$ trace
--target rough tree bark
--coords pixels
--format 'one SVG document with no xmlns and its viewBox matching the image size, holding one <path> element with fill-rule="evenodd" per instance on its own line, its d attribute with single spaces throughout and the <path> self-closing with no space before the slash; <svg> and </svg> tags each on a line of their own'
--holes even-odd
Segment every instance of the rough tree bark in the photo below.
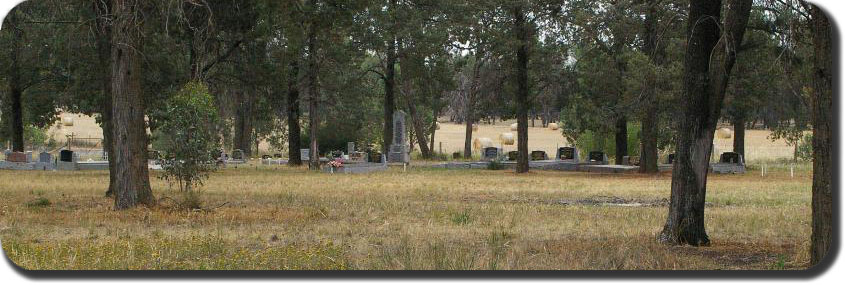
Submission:
<svg viewBox="0 0 845 285">
<path fill-rule="evenodd" d="M 473 70 L 472 80 L 470 84 L 470 89 L 467 96 L 465 111 L 465 131 L 464 156 L 465 159 L 470 159 L 472 156 L 472 127 L 476 119 L 475 116 L 475 102 L 477 95 L 480 82 L 480 71 L 482 64 L 483 56 L 483 52 L 479 43 L 479 48 L 476 50 L 475 63 Z"/>
<path fill-rule="evenodd" d="M 318 64 L 316 54 L 317 45 L 316 32 L 316 22 L 312 19 L 309 28 L 307 37 L 308 53 L 308 84 L 309 106 L 309 127 L 310 149 L 309 168 L 313 170 L 320 170 L 318 140 L 318 135 L 319 121 L 318 112 L 320 97 L 318 85 Z M 316 6 L 313 0 L 310 5 Z"/>
<path fill-rule="evenodd" d="M 649 86 L 645 91 L 643 102 L 642 125 L 642 129 L 639 173 L 656 173 L 659 171 L 658 166 L 658 148 L 657 144 L 658 130 L 658 114 L 657 87 L 655 83 L 654 86 Z M 643 50 L 649 57 L 651 64 L 659 65 L 659 58 L 657 50 L 657 23 L 658 19 L 657 10 L 657 0 L 650 0 L 645 4 L 648 5 L 644 26 L 645 32 L 645 38 Z"/>
<path fill-rule="evenodd" d="M 10 111 L 10 122 L 9 129 L 11 137 L 12 151 L 21 152 L 25 151 L 23 135 L 24 130 L 23 123 L 22 95 L 24 90 L 22 84 L 21 79 L 19 57 L 20 45 L 23 41 L 23 32 L 22 28 L 18 26 L 19 20 L 16 9 L 10 11 L 5 20 L 3 27 L 10 30 L 14 39 L 11 44 L 12 48 L 10 55 L 10 60 L 8 84 L 9 91 Z"/>
<path fill-rule="evenodd" d="M 112 69 L 113 123 L 115 171 L 116 175 L 115 184 L 115 209 L 121 210 L 131 208 L 139 204 L 154 205 L 155 201 L 150 186 L 147 164 L 147 138 L 141 87 L 141 72 L 142 22 L 140 8 L 141 0 L 114 0 L 112 8 L 112 14 L 114 18 L 112 29 Z"/>
<path fill-rule="evenodd" d="M 624 156 L 628 156 L 628 146 L 627 144 L 628 140 L 627 119 L 624 114 L 620 114 L 616 120 L 615 127 L 615 145 L 616 159 L 615 163 L 618 165 L 622 164 Z"/>
<path fill-rule="evenodd" d="M 745 136 L 746 120 L 742 117 L 738 117 L 733 120 L 734 131 L 733 144 L 733 151 L 742 155 L 745 157 L 744 147 L 745 145 Z"/>
<path fill-rule="evenodd" d="M 95 23 L 96 27 L 95 31 L 97 36 L 96 44 L 98 55 L 98 61 L 102 74 L 101 85 L 102 98 L 101 107 L 101 127 L 103 131 L 103 147 L 108 157 L 109 171 L 109 185 L 105 195 L 108 197 L 113 197 L 115 190 L 116 168 L 114 147 L 112 115 L 113 102 L 111 90 L 111 42 L 110 12 L 111 0 L 104 1 L 92 1 L 94 11 L 97 16 Z"/>
<path fill-rule="evenodd" d="M 250 157 L 252 154 L 252 148 L 254 143 L 253 138 L 253 118 L 252 116 L 254 104 L 254 95 L 251 93 L 255 91 L 250 89 L 250 90 L 248 91 L 238 91 L 237 100 L 238 104 L 236 108 L 235 117 L 235 125 L 234 148 L 242 150 L 246 157 Z"/>
<path fill-rule="evenodd" d="M 691 0 L 689 8 L 689 20 L 687 30 L 688 40 L 684 64 L 683 113 L 682 120 L 679 125 L 676 141 L 677 151 L 673 171 L 669 212 L 663 230 L 658 236 L 659 241 L 670 244 L 689 244 L 695 246 L 709 245 L 710 241 L 705 231 L 704 218 L 706 183 L 714 133 L 720 115 L 729 76 L 736 59 L 736 48 L 741 44 L 749 17 L 752 0 L 729 0 L 724 25 L 724 33 L 720 32 L 720 22 L 722 5 L 721 1 L 705 0 Z"/>
<path fill-rule="evenodd" d="M 387 154 L 393 139 L 393 115 L 395 108 L 395 66 L 397 58 L 396 51 L 396 41 L 394 37 L 388 43 L 386 60 L 385 65 L 384 87 L 385 91 L 385 96 L 383 106 L 384 117 L 383 132 L 383 140 L 382 153 Z"/>
<path fill-rule="evenodd" d="M 832 27 L 826 14 L 818 7 L 812 5 L 811 9 L 813 34 L 814 54 L 812 106 L 813 132 L 813 172 L 812 207 L 811 263 L 815 265 L 820 263 L 830 251 L 834 223 L 833 218 L 832 176 L 833 158 L 833 125 L 832 97 L 833 93 L 832 76 L 833 70 L 832 51 Z"/>
<path fill-rule="evenodd" d="M 300 142 L 300 134 L 301 130 L 300 125 L 300 111 L 299 92 L 298 81 L 299 67 L 298 58 L 291 61 L 289 65 L 290 68 L 288 76 L 287 114 L 288 134 L 288 147 L 289 157 L 288 166 L 302 166 L 302 160 L 300 151 L 301 147 Z"/>
<path fill-rule="evenodd" d="M 429 159 L 432 157 L 431 150 L 427 144 L 424 125 L 417 111 L 416 104 L 414 100 L 413 88 L 409 80 L 405 80 L 403 88 L 408 108 L 411 118 L 414 130 L 414 137 L 420 148 L 423 159 Z"/>
<path fill-rule="evenodd" d="M 518 42 L 517 53 L 517 65 L 516 72 L 517 88 L 516 99 L 517 109 L 516 114 L 518 126 L 518 137 L 517 148 L 519 152 L 516 169 L 516 173 L 525 173 L 529 172 L 528 142 L 528 114 L 530 106 L 528 95 L 528 70 L 529 56 L 528 51 L 529 31 L 526 26 L 526 22 L 525 15 L 521 7 L 514 8 L 514 23 Z"/>
</svg>

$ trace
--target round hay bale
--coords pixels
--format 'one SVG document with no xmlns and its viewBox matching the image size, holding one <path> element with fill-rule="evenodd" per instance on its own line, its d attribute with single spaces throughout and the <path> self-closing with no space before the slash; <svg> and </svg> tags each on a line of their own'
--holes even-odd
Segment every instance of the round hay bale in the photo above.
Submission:
<svg viewBox="0 0 845 285">
<path fill-rule="evenodd" d="M 473 124 L 472 126 L 472 130 L 473 132 L 477 132 L 479 128 L 478 124 Z"/>
<path fill-rule="evenodd" d="M 63 126 L 74 126 L 74 118 L 71 116 L 63 116 L 61 121 Z"/>
<path fill-rule="evenodd" d="M 510 125 L 510 130 L 513 131 L 517 131 L 518 129 L 518 124 L 516 123 L 514 123 Z"/>
<path fill-rule="evenodd" d="M 477 150 L 480 150 L 487 147 L 492 147 L 493 143 L 491 139 L 484 137 L 480 137 L 482 138 L 477 138 L 473 140 L 473 148 Z"/>
<path fill-rule="evenodd" d="M 717 137 L 721 139 L 728 139 L 732 138 L 732 134 L 733 132 L 731 129 L 727 128 L 721 128 L 717 130 Z"/>
<path fill-rule="evenodd" d="M 499 138 L 502 144 L 505 145 L 514 145 L 515 141 L 515 136 L 513 133 L 507 132 L 505 133 L 500 134 Z"/>
<path fill-rule="evenodd" d="M 559 125 L 556 123 L 549 123 L 548 126 L 548 128 L 554 131 L 558 130 L 559 129 Z"/>
</svg>

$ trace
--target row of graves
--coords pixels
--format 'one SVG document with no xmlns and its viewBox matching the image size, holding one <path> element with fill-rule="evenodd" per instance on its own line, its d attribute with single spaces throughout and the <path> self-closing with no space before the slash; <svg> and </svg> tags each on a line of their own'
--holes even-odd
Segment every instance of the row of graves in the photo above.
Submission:
<svg viewBox="0 0 845 285">
<path fill-rule="evenodd" d="M 615 165 L 609 165 L 606 153 L 599 151 L 591 151 L 585 160 L 580 159 L 578 150 L 574 147 L 559 147 L 553 159 L 550 159 L 547 153 L 541 150 L 535 150 L 530 153 L 529 167 L 533 169 L 563 171 L 574 171 L 598 173 L 630 173 L 637 172 L 640 167 L 640 156 L 624 156 L 621 164 Z M 493 147 L 487 147 L 482 150 L 482 160 L 477 162 L 453 162 L 436 165 L 435 167 L 451 169 L 486 169 L 491 162 L 499 162 L 507 168 L 515 168 L 519 153 L 515 151 L 511 151 L 504 154 L 501 148 Z M 734 152 L 725 152 L 720 155 L 719 161 L 710 165 L 710 172 L 724 174 L 741 174 L 746 172 L 745 160 L 742 155 Z M 670 154 L 665 162 L 658 165 L 659 171 L 672 171 L 675 154 Z"/>
<path fill-rule="evenodd" d="M 44 151 L 39 152 L 37 160 L 35 159 L 32 151 L 22 152 L 15 152 L 8 150 L 4 152 L 6 160 L 0 161 L 0 169 L 15 170 L 39 170 L 43 171 L 56 170 L 66 171 L 89 170 L 108 170 L 108 158 L 103 154 L 104 161 L 95 161 L 90 159 L 87 161 L 80 161 L 79 154 L 71 150 L 65 149 L 61 149 L 58 157 L 54 157 L 50 152 Z"/>
<path fill-rule="evenodd" d="M 404 112 L 400 110 L 393 113 L 393 138 L 386 155 L 374 150 L 373 146 L 369 146 L 363 151 L 358 151 L 355 146 L 355 142 L 347 142 L 347 153 L 336 151 L 331 153 L 332 159 L 322 167 L 322 172 L 333 173 L 344 173 L 349 174 L 364 173 L 368 173 L 387 170 L 392 165 L 406 167 L 410 164 L 410 149 L 406 121 L 406 116 Z"/>
</svg>

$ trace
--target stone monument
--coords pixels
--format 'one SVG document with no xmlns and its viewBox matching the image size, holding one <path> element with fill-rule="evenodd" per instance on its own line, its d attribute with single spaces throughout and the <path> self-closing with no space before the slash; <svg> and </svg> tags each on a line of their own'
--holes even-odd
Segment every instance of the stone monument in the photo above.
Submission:
<svg viewBox="0 0 845 285">
<path fill-rule="evenodd" d="M 391 163 L 410 163 L 409 149 L 409 145 L 405 143 L 408 141 L 405 119 L 405 113 L 400 110 L 394 113 L 393 118 L 393 140 L 390 146 L 387 159 Z"/>
</svg>

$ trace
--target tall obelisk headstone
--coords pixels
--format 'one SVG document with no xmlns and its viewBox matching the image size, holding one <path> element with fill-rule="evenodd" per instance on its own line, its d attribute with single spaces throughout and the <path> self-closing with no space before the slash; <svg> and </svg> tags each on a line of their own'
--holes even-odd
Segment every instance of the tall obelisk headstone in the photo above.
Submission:
<svg viewBox="0 0 845 285">
<path fill-rule="evenodd" d="M 400 110 L 393 113 L 393 131 L 394 131 L 392 144 L 389 149 L 388 158 L 388 162 L 393 163 L 409 163 L 410 161 L 408 139 L 406 124 L 405 120 L 406 114 Z"/>
</svg>

